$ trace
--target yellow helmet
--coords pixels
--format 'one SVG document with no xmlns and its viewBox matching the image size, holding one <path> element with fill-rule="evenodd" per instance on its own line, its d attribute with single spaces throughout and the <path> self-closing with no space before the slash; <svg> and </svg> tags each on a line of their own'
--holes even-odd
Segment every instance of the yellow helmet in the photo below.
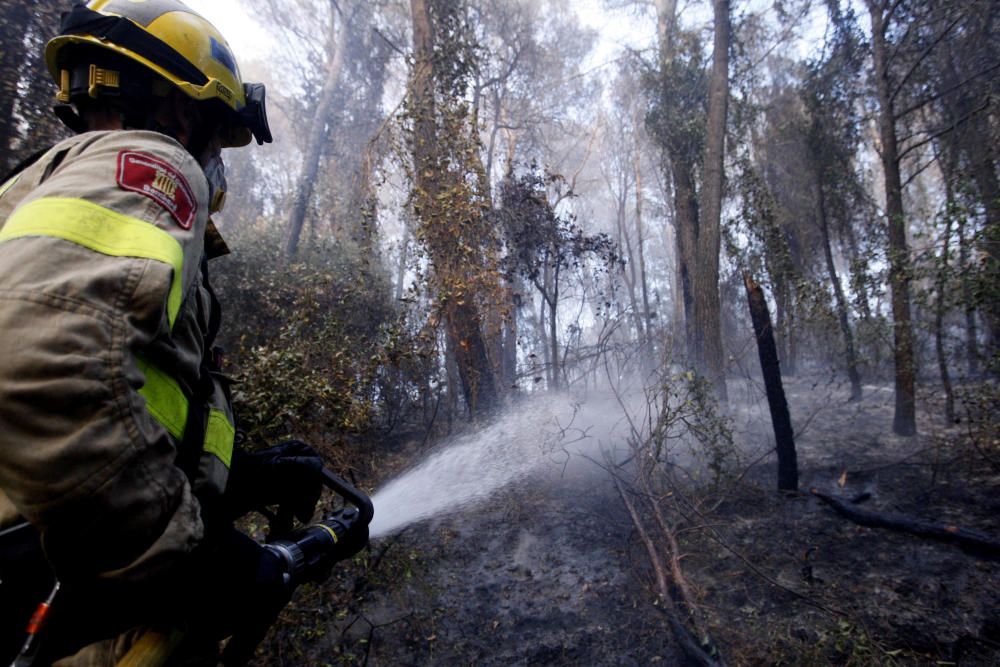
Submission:
<svg viewBox="0 0 1000 667">
<path fill-rule="evenodd" d="M 73 96 L 84 92 L 94 99 L 103 93 L 118 93 L 125 85 L 126 73 L 74 58 L 80 47 L 94 47 L 118 54 L 127 64 L 148 70 L 197 101 L 221 103 L 226 110 L 228 135 L 224 140 L 228 146 L 242 146 L 251 142 L 251 135 L 261 144 L 272 140 L 266 117 L 264 84 L 243 83 L 237 64 L 225 39 L 213 25 L 178 0 L 93 0 L 87 4 L 79 4 L 63 15 L 60 35 L 47 42 L 45 54 L 48 69 L 60 88 L 59 100 L 67 104 Z"/>
</svg>

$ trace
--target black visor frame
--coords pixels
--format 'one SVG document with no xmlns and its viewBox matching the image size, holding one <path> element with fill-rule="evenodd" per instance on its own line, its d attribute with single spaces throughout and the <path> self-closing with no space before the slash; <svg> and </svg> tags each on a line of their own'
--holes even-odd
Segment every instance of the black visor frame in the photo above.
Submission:
<svg viewBox="0 0 1000 667">
<path fill-rule="evenodd" d="M 266 109 L 266 86 L 261 83 L 244 83 L 245 106 L 238 114 L 242 123 L 249 129 L 259 145 L 272 142 L 273 138 L 269 126 Z"/>
</svg>

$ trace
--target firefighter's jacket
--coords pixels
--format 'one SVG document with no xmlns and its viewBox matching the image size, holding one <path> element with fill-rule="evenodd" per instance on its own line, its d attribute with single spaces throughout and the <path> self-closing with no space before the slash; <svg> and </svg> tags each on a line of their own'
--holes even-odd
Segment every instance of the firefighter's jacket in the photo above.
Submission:
<svg viewBox="0 0 1000 667">
<path fill-rule="evenodd" d="M 118 582 L 150 581 L 196 548 L 204 533 L 203 508 L 224 492 L 234 441 L 233 417 L 222 378 L 208 371 L 206 347 L 219 312 L 202 267 L 206 254 L 209 188 L 200 166 L 179 143 L 163 135 L 144 131 L 89 132 L 63 141 L 15 178 L 0 186 L 0 529 L 25 518 L 39 530 L 47 558 L 62 581 L 97 578 Z M 200 440 L 192 455 L 189 441 L 193 431 Z"/>
</svg>

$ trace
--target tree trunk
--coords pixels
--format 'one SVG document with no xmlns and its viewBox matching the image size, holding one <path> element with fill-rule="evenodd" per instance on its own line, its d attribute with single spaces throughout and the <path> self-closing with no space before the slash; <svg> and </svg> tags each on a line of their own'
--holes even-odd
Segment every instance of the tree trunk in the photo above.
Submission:
<svg viewBox="0 0 1000 667">
<path fill-rule="evenodd" d="M 985 300 L 984 309 L 989 326 L 990 342 L 990 350 L 987 354 L 987 359 L 1000 353 L 1000 298 L 996 297 L 998 284 L 1000 284 L 1000 186 L 991 152 L 991 142 L 982 138 L 989 136 L 989 126 L 982 117 L 976 119 L 974 126 L 979 128 L 977 138 L 972 147 L 969 155 L 976 185 L 985 214 L 986 222 L 980 242 L 980 248 L 984 256 L 984 283 L 991 286 L 989 293 L 994 296 Z"/>
<path fill-rule="evenodd" d="M 987 216 L 987 228 L 1000 226 L 1000 190 L 997 185 L 995 168 L 993 143 L 986 138 L 992 135 L 987 113 L 974 109 L 979 103 L 974 93 L 962 90 L 948 106 L 949 118 L 956 126 L 955 131 L 944 134 L 940 140 L 947 146 L 948 160 L 938 160 L 943 170 L 951 171 L 943 176 L 953 185 L 970 176 Z M 970 264 L 970 240 L 966 233 L 966 215 L 958 216 L 957 232 L 959 248 L 958 275 L 962 276 L 962 297 L 965 312 L 966 358 L 969 377 L 978 377 L 980 370 L 980 356 L 976 310 L 978 305 L 974 292 L 975 270 Z M 962 88 L 962 80 L 966 74 L 962 57 L 953 51 L 941 59 L 944 75 L 939 84 L 941 89 Z M 965 158 L 966 168 L 962 174 L 958 173 L 961 156 Z M 984 30 L 989 31 L 990 20 L 985 17 L 976 17 L 983 20 Z M 985 304 L 984 313 L 989 323 L 991 304 Z"/>
<path fill-rule="evenodd" d="M 752 320 L 757 342 L 758 351 L 775 438 L 778 461 L 778 490 L 796 491 L 798 487 L 797 457 L 794 440 L 794 435 L 782 382 L 781 373 L 769 312 L 763 290 L 748 273 L 744 273 L 744 281 Z"/>
<path fill-rule="evenodd" d="M 719 273 L 721 241 L 721 214 L 724 174 L 724 159 L 729 90 L 728 85 L 730 34 L 729 0 L 713 0 L 714 32 L 713 64 L 709 84 L 708 109 L 700 207 L 701 213 L 697 245 L 698 261 L 694 291 L 696 328 L 695 335 L 697 358 L 704 372 L 713 384 L 720 399 L 726 401 L 725 361 L 721 335 L 721 308 L 719 290 Z"/>
<path fill-rule="evenodd" d="M 937 292 L 935 306 L 935 323 L 934 327 L 935 343 L 938 365 L 945 396 L 945 420 L 947 424 L 953 424 L 955 420 L 954 394 L 949 372 L 946 352 L 944 342 L 944 319 L 947 301 L 945 295 L 948 280 L 950 243 L 952 223 L 952 189 L 949 183 L 946 184 L 949 211 L 947 215 L 942 251 L 936 284 Z"/>
<path fill-rule="evenodd" d="M 968 377 L 973 378 L 978 377 L 979 365 L 978 335 L 976 317 L 976 306 L 973 289 L 973 280 L 970 275 L 971 269 L 969 265 L 969 245 L 966 233 L 967 215 L 956 200 L 954 187 L 967 176 L 960 169 L 960 164 L 963 153 L 967 156 L 974 150 L 971 139 L 956 132 L 945 134 L 940 140 L 942 145 L 937 162 L 941 170 L 946 190 L 946 198 L 948 209 L 948 225 L 955 221 L 958 246 L 958 258 L 955 272 L 960 282 L 960 302 L 963 308 L 965 331 L 965 356 Z M 963 98 L 958 104 L 958 113 L 964 114 L 970 112 L 969 105 Z M 948 86 L 959 79 L 953 65 L 947 69 L 950 76 Z"/>
<path fill-rule="evenodd" d="M 553 387 L 553 375 L 554 361 L 551 357 L 551 353 L 549 337 L 549 332 L 546 324 L 547 320 L 547 316 L 548 302 L 547 298 L 549 282 L 550 268 L 546 260 L 543 265 L 541 296 L 539 307 L 538 334 L 543 353 L 543 362 L 546 373 L 547 387 Z"/>
<path fill-rule="evenodd" d="M 510 310 L 504 321 L 503 336 L 502 368 L 501 373 L 502 381 L 508 389 L 517 389 L 517 348 L 519 332 L 519 310 L 521 303 L 521 290 L 517 282 L 506 288 L 505 294 Z"/>
<path fill-rule="evenodd" d="M 817 217 L 820 228 L 828 274 L 831 282 L 835 298 L 838 319 L 844 339 L 845 349 L 845 358 L 849 380 L 851 384 L 851 401 L 859 401 L 862 397 L 863 393 L 855 350 L 854 336 L 849 322 L 847 301 L 842 288 L 833 257 L 825 199 L 820 173 L 816 171 L 816 187 Z"/>
<path fill-rule="evenodd" d="M 288 225 L 286 253 L 290 259 L 297 255 L 301 233 L 318 172 L 321 159 L 326 142 L 327 130 L 332 110 L 333 97 L 337 89 L 343 67 L 349 28 L 348 22 L 342 20 L 339 33 L 333 40 L 333 49 L 320 95 L 310 127 L 310 131 L 306 142 L 301 172 L 293 199 Z M 335 18 L 339 13 L 335 2 L 331 2 L 331 10 Z"/>
<path fill-rule="evenodd" d="M 471 415 L 487 412 L 495 406 L 498 396 L 495 378 L 482 328 L 475 290 L 468 279 L 469 266 L 458 254 L 454 236 L 446 225 L 450 212 L 441 210 L 442 198 L 461 196 L 461 184 L 447 180 L 456 178 L 448 169 L 441 167 L 449 162 L 439 151 L 447 150 L 445 136 L 439 136 L 434 64 L 436 55 L 428 0 L 411 0 L 414 60 L 410 81 L 410 107 L 414 120 L 411 147 L 414 163 L 415 208 L 434 268 L 440 304 L 446 318 L 449 344 L 455 359 L 467 407 Z"/>
<path fill-rule="evenodd" d="M 966 216 L 960 216 L 958 223 L 959 260 L 958 273 L 961 278 L 961 288 L 964 313 L 967 373 L 970 378 L 976 378 L 979 374 L 979 364 L 978 331 L 972 284 L 969 275 L 969 244 L 966 232 Z"/>
<path fill-rule="evenodd" d="M 690 359 L 694 353 L 694 322 L 693 269 L 696 262 L 695 255 L 699 214 L 693 166 L 680 152 L 668 155 L 674 188 L 675 271 L 673 276 L 674 286 L 674 327 L 677 331 L 682 320 L 684 336 L 683 351 Z M 655 0 L 657 15 L 657 31 L 660 74 L 665 77 L 674 56 L 674 35 L 676 31 L 677 0 Z M 676 340 L 675 345 L 681 347 Z"/>
<path fill-rule="evenodd" d="M 673 357 L 686 353 L 683 347 L 686 343 L 685 334 L 685 317 L 683 292 L 680 272 L 679 245 L 676 225 L 672 222 L 668 226 L 666 231 L 667 243 L 667 248 L 673 250 L 670 269 L 671 316 L 668 329 L 671 336 L 671 345 L 669 351 Z"/>
<path fill-rule="evenodd" d="M 552 382 L 550 386 L 554 389 L 558 389 L 562 384 L 562 367 L 558 344 L 558 325 L 557 314 L 559 295 L 560 266 L 557 262 L 553 269 L 551 292 L 551 298 L 546 297 L 549 309 L 550 349 L 552 368 Z"/>
<path fill-rule="evenodd" d="M 895 403 L 893 430 L 898 435 L 908 436 L 916 434 L 915 393 L 916 373 L 910 299 L 910 261 L 908 248 L 893 99 L 889 75 L 889 55 L 886 41 L 887 27 L 883 4 L 874 0 L 867 0 L 872 22 L 872 40 L 875 81 L 879 106 L 878 122 L 888 221 L 891 303 L 894 327 Z"/>
<path fill-rule="evenodd" d="M 639 277 L 642 299 L 642 312 L 643 334 L 642 342 L 644 349 L 643 354 L 644 358 L 652 353 L 651 347 L 652 337 L 650 332 L 651 326 L 651 317 L 647 278 L 647 272 L 644 249 L 644 234 L 642 214 L 643 208 L 642 178 L 640 145 L 637 138 L 635 149 L 635 194 L 636 198 L 635 215 L 637 238 L 637 249 L 639 264 Z M 638 134 L 638 118 L 635 118 L 635 125 Z"/>
<path fill-rule="evenodd" d="M 671 166 L 674 182 L 675 225 L 677 240 L 677 271 L 684 316 L 685 348 L 689 358 L 696 358 L 696 320 L 694 310 L 694 289 L 698 230 L 699 224 L 699 213 L 694 184 L 693 167 L 685 162 L 679 157 L 671 157 Z"/>
<path fill-rule="evenodd" d="M 2 24 L 0 34 L 3 38 L 3 43 L 0 47 L 0 66 L 5 78 L 0 84 L 0 143 L 0 179 L 16 166 L 19 160 L 18 154 L 13 150 L 15 141 L 19 136 L 17 119 L 14 115 L 15 106 L 19 97 L 18 86 L 21 72 L 25 71 L 27 55 L 24 51 L 24 29 L 30 17 L 26 3 L 5 3 L 2 9 Z M 42 148 L 38 146 L 35 150 Z"/>
<path fill-rule="evenodd" d="M 673 39 L 676 28 L 676 10 L 677 0 L 655 0 L 657 15 L 657 34 L 661 71 L 665 71 L 665 66 L 673 56 Z"/>
<path fill-rule="evenodd" d="M 554 300 L 548 303 L 549 309 L 549 338 L 552 369 L 552 376 L 551 389 L 559 389 L 562 383 L 562 374 L 558 344 L 557 309 L 557 304 Z"/>
<path fill-rule="evenodd" d="M 636 331 L 636 339 L 641 344 L 644 339 L 644 331 L 643 320 L 640 310 L 636 292 L 636 286 L 638 279 L 636 268 L 638 263 L 627 224 L 627 209 L 628 185 L 624 176 L 620 182 L 621 188 L 615 195 L 617 202 L 617 232 L 619 248 L 624 246 L 626 254 L 626 271 L 623 276 L 628 292 L 630 306 L 633 323 Z"/>
</svg>

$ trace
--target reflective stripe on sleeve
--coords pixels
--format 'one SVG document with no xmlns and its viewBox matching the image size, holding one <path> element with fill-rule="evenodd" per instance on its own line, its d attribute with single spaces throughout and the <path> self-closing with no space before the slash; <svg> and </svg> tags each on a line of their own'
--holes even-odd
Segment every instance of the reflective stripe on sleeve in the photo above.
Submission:
<svg viewBox="0 0 1000 667">
<path fill-rule="evenodd" d="M 179 242 L 167 232 L 148 222 L 119 213 L 85 200 L 66 198 L 41 198 L 19 208 L 10 216 L 0 233 L 0 242 L 27 236 L 46 236 L 66 240 L 108 256 L 145 258 L 165 263 L 174 269 L 167 304 L 168 321 L 172 327 L 177 317 L 182 303 L 183 250 Z"/>
<path fill-rule="evenodd" d="M 148 412 L 179 442 L 183 440 L 188 415 L 189 405 L 188 400 L 179 384 L 171 377 L 140 357 L 137 360 L 139 368 L 145 376 L 145 385 L 138 391 L 145 399 Z M 210 408 L 207 421 L 202 452 L 216 456 L 228 469 L 231 464 L 235 435 L 235 429 L 223 411 Z"/>
<path fill-rule="evenodd" d="M 221 460 L 228 469 L 231 464 L 235 435 L 235 429 L 223 411 L 210 409 L 208 417 L 203 452 L 212 454 Z"/>
<path fill-rule="evenodd" d="M 138 391 L 146 400 L 147 411 L 178 441 L 182 440 L 188 416 L 188 401 L 179 384 L 171 377 L 140 357 L 137 361 L 139 368 L 145 376 L 146 382 Z"/>
</svg>

